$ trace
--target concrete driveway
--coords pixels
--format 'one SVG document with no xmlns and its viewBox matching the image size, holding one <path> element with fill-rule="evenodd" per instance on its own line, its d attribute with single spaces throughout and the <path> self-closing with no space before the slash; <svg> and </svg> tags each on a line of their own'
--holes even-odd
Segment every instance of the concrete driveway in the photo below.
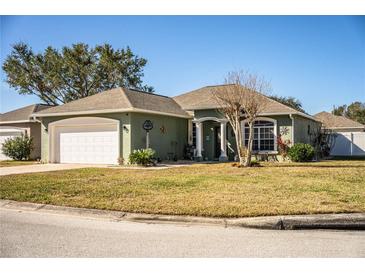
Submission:
<svg viewBox="0 0 365 274">
<path fill-rule="evenodd" d="M 0 170 L 0 176 L 15 174 L 16 174 L 43 172 L 73 169 L 77 169 L 89 167 L 108 167 L 107 165 L 85 164 L 36 164 L 34 165 L 25 165 L 21 166 L 5 167 L 1 167 Z"/>
</svg>

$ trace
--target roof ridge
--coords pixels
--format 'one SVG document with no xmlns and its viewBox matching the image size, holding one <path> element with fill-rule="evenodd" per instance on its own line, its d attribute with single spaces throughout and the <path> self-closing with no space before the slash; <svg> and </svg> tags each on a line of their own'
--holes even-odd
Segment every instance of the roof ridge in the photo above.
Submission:
<svg viewBox="0 0 365 274">
<path fill-rule="evenodd" d="M 320 112 L 319 112 L 313 115 L 314 116 L 316 116 L 323 113 L 324 114 L 332 114 L 326 111 L 322 111 Z"/>
<path fill-rule="evenodd" d="M 208 86 L 203 86 L 205 87 L 198 88 L 184 93 L 177 95 L 171 98 L 173 98 L 181 97 L 195 92 L 196 92 L 205 88 L 210 87 Z"/>
<path fill-rule="evenodd" d="M 236 85 L 232 83 L 230 84 L 223 84 L 209 85 L 203 87 L 203 88 L 208 87 L 212 87 L 225 86 Z"/>
<path fill-rule="evenodd" d="M 34 104 L 33 107 L 33 108 L 30 115 L 36 112 L 36 111 L 38 104 Z"/>
<path fill-rule="evenodd" d="M 129 107 L 133 108 L 133 106 L 131 102 L 129 97 L 128 96 L 125 90 L 127 88 L 121 87 L 120 86 L 121 93 L 125 98 L 129 106 Z"/>
<path fill-rule="evenodd" d="M 168 98 L 172 98 L 172 97 L 165 95 L 154 93 L 141 90 L 134 88 L 132 88 L 122 87 L 130 91 L 136 92 L 140 92 L 145 94 L 157 96 Z"/>
</svg>

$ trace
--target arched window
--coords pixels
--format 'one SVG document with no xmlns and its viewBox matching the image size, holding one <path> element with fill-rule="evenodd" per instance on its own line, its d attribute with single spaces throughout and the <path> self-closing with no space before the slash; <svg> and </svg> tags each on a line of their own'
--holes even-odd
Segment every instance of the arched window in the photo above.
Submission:
<svg viewBox="0 0 365 274">
<path fill-rule="evenodd" d="M 276 150 L 276 135 L 275 131 L 276 129 L 276 125 L 273 121 L 263 120 L 258 120 L 254 122 L 254 131 L 253 150 L 256 151 L 272 151 Z M 248 146 L 249 133 L 250 131 L 249 127 L 247 123 L 246 124 L 245 122 L 243 132 L 244 130 L 244 137 L 243 135 L 245 147 L 246 146 Z"/>
</svg>

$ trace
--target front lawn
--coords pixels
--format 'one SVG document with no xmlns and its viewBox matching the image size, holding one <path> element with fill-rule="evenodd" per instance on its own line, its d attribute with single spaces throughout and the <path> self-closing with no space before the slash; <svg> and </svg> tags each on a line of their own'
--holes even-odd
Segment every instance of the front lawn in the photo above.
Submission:
<svg viewBox="0 0 365 274">
<path fill-rule="evenodd" d="M 9 167 L 13 166 L 28 165 L 35 164 L 38 162 L 36 161 L 24 161 L 8 160 L 3 160 L 5 161 L 0 161 L 0 168 L 3 167 Z"/>
<path fill-rule="evenodd" d="M 348 212 L 365 212 L 365 161 L 324 161 L 316 163 L 291 164 L 287 163 L 265 163 L 263 167 L 249 168 L 233 168 L 230 163 L 222 164 L 200 164 L 184 167 L 160 170 L 137 170 L 102 168 L 91 168 L 19 175 L 1 176 L 0 191 L 0 198 L 68 206 L 118 210 L 132 212 L 232 217 L 289 214 L 333 213 Z"/>
</svg>

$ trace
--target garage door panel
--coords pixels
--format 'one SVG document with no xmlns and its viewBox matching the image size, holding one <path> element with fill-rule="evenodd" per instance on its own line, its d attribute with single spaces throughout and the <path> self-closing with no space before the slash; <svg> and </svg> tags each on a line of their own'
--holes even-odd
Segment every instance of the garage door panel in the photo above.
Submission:
<svg viewBox="0 0 365 274">
<path fill-rule="evenodd" d="M 60 163 L 86 163 L 109 164 L 116 164 L 119 153 L 118 138 L 118 133 L 116 130 L 112 131 L 98 131 L 92 130 L 80 132 L 69 132 L 67 129 L 66 132 L 59 132 L 60 154 Z"/>
</svg>

